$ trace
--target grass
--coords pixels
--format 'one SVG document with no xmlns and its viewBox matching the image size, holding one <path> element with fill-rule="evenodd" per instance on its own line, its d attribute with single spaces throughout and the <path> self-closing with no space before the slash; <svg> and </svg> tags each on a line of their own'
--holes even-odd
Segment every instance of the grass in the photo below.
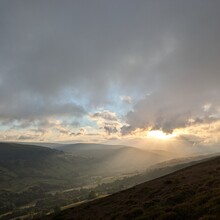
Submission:
<svg viewBox="0 0 220 220">
<path fill-rule="evenodd" d="M 73 219 L 89 220 L 107 219 L 127 220 L 132 219 L 145 220 L 143 219 L 152 220 L 156 219 L 163 220 L 192 220 L 196 219 L 203 220 L 220 219 L 220 157 L 213 159 L 184 169 L 160 178 L 141 184 L 127 190 L 112 195 L 105 198 L 95 200 L 60 212 L 60 213 L 46 217 L 46 219 L 62 219 L 64 220 Z"/>
</svg>

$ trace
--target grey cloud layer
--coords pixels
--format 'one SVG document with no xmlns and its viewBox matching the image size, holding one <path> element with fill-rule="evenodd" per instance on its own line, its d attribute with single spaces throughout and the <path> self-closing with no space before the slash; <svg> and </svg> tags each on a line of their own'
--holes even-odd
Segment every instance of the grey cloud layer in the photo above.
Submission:
<svg viewBox="0 0 220 220">
<path fill-rule="evenodd" d="M 111 134 L 118 133 L 120 127 L 122 127 L 121 121 L 120 120 L 115 113 L 109 111 L 105 111 L 103 112 L 97 112 L 91 115 L 90 114 L 90 118 L 96 122 L 99 127 L 99 129 L 104 129 L 104 131 L 110 135 Z"/>
<path fill-rule="evenodd" d="M 219 98 L 220 68 L 220 30 L 219 26 L 220 14 L 220 2 L 216 0 L 203 0 L 183 1 L 177 0 L 127 1 L 58 1 L 54 0 L 24 1 L 2 0 L 0 10 L 0 118 L 11 118 L 41 117 L 45 115 L 61 115 L 65 114 L 79 116 L 89 110 L 80 106 L 79 99 L 86 99 L 89 106 L 103 106 L 107 103 L 112 103 L 110 96 L 113 92 L 118 93 L 118 98 L 122 95 L 129 96 L 142 97 L 136 103 L 133 110 L 127 114 L 126 119 L 129 126 L 129 131 L 140 127 L 154 127 L 170 131 L 176 127 L 185 126 L 187 120 L 191 117 L 195 118 L 205 114 L 201 109 L 204 104 L 211 103 L 217 108 L 220 104 Z M 62 94 L 69 89 L 74 103 L 56 102 L 65 98 Z"/>
</svg>

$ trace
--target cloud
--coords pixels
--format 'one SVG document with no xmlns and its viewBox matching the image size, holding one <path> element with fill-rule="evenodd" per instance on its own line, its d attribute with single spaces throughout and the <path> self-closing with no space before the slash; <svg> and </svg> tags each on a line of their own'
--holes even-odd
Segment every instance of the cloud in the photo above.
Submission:
<svg viewBox="0 0 220 220">
<path fill-rule="evenodd" d="M 176 1 L 172 0 L 158 1 L 90 1 L 67 1 L 49 0 L 36 2 L 23 0 L 17 1 L 10 1 L 2 0 L 0 11 L 0 27 L 1 31 L 0 46 L 0 119 L 2 124 L 7 123 L 14 126 L 28 127 L 30 122 L 48 120 L 52 117 L 59 119 L 63 117 L 68 117 L 73 120 L 80 119 L 89 113 L 91 119 L 96 121 L 99 127 L 110 134 L 119 132 L 121 127 L 122 134 L 127 134 L 137 129 L 161 129 L 166 132 L 171 132 L 177 128 L 183 128 L 192 123 L 205 123 L 211 119 L 218 120 L 220 103 L 219 99 L 220 67 L 220 43 L 219 14 L 220 4 L 218 0 L 203 1 L 199 0 Z M 129 110 L 124 116 L 125 123 L 118 120 L 120 109 L 126 109 L 129 103 Z M 97 111 L 98 107 L 105 109 L 114 109 L 114 113 Z M 88 112 L 97 112 L 93 116 Z M 127 94 L 121 98 L 119 94 Z M 121 101 L 113 98 L 120 97 Z"/>
<path fill-rule="evenodd" d="M 93 119 L 103 119 L 107 121 L 117 121 L 118 119 L 115 112 L 105 111 L 101 112 L 97 112 L 91 115 L 90 117 Z"/>
<path fill-rule="evenodd" d="M 32 140 L 36 138 L 34 135 L 34 138 L 29 135 L 28 136 L 22 135 L 20 136 L 16 139 L 20 141 L 21 139 L 21 141 Z"/>
<path fill-rule="evenodd" d="M 100 112 L 96 112 L 90 115 L 90 119 L 95 121 L 99 127 L 99 129 L 101 129 L 103 130 L 110 135 L 110 134 L 114 134 L 118 133 L 120 128 L 122 125 L 121 121 L 117 116 L 115 112 L 113 112 L 105 110 L 105 111 Z"/>
<path fill-rule="evenodd" d="M 170 93 L 170 87 L 169 91 L 157 94 L 153 94 L 142 99 L 138 101 L 133 110 L 128 112 L 126 116 L 126 121 L 127 125 L 122 128 L 122 133 L 126 134 L 138 128 L 154 130 L 162 130 L 167 133 L 172 133 L 173 130 L 177 128 L 183 128 L 187 126 L 202 123 L 211 123 L 220 119 L 219 110 L 217 107 L 208 110 L 203 108 L 206 99 L 199 100 L 199 96 L 205 97 L 206 96 L 205 92 L 200 92 L 187 97 L 185 93 L 179 93 L 178 91 L 174 91 Z M 213 105 L 218 106 L 220 105 L 219 101 L 216 100 Z M 207 100 L 211 100 L 213 97 L 209 96 L 211 97 Z"/>
<path fill-rule="evenodd" d="M 120 96 L 120 100 L 126 103 L 131 104 L 133 100 L 132 101 L 132 97 L 128 96 Z"/>
</svg>

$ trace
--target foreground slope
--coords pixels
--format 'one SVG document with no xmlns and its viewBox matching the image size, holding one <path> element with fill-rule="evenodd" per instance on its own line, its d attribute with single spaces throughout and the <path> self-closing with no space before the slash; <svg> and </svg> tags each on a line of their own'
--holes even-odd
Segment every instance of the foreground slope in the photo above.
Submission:
<svg viewBox="0 0 220 220">
<path fill-rule="evenodd" d="M 127 219 L 125 220 L 134 219 L 185 219 L 189 220 L 190 219 L 220 219 L 220 157 L 218 157 L 184 169 L 160 178 L 138 185 L 130 189 L 115 194 L 108 197 L 92 201 L 70 209 L 61 212 L 55 215 L 48 216 L 47 219 L 64 219 L 62 220 L 75 219 L 79 220 L 88 219 L 112 219 Z"/>
</svg>

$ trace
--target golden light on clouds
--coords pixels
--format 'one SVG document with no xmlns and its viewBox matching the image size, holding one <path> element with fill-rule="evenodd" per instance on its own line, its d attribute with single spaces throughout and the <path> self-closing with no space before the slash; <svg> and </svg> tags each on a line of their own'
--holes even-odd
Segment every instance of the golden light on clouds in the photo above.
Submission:
<svg viewBox="0 0 220 220">
<path fill-rule="evenodd" d="M 168 140 L 173 138 L 177 136 L 173 133 L 171 134 L 164 133 L 162 130 L 150 130 L 152 131 L 148 131 L 147 136 L 147 137 L 152 138 L 154 138 L 164 140 Z"/>
</svg>

